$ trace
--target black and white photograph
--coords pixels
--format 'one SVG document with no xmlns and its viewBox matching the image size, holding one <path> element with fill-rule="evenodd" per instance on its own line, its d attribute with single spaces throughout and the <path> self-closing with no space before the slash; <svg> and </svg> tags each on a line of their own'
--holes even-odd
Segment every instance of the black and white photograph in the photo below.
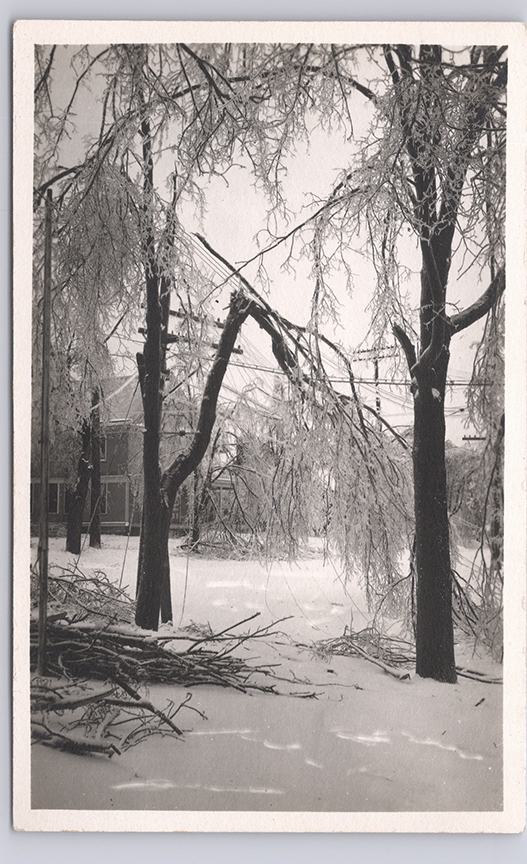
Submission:
<svg viewBox="0 0 527 864">
<path fill-rule="evenodd" d="M 28 830 L 269 831 L 522 831 L 525 819 L 525 497 L 526 369 L 525 253 L 527 40 L 521 24 L 245 23 L 22 21 L 15 26 L 14 501 L 15 826 Z"/>
</svg>

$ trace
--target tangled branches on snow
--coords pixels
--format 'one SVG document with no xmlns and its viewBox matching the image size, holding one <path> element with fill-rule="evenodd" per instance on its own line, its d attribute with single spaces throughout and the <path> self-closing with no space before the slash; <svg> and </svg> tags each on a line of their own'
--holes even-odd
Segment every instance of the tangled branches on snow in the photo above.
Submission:
<svg viewBox="0 0 527 864">
<path fill-rule="evenodd" d="M 55 679 L 33 679 L 31 690 L 32 738 L 42 744 L 77 754 L 119 754 L 154 734 L 179 738 L 183 733 L 173 720 L 182 707 L 197 711 L 189 704 L 191 693 L 177 707 L 170 701 L 163 712 L 138 691 L 134 685 L 167 684 L 187 687 L 206 684 L 233 688 L 243 692 L 254 690 L 267 693 L 278 693 L 274 685 L 248 680 L 254 676 L 275 677 L 270 666 L 249 666 L 232 653 L 242 642 L 271 634 L 271 625 L 237 637 L 230 633 L 239 623 L 215 635 L 209 627 L 202 630 L 200 638 L 146 635 L 130 629 L 109 628 L 101 629 L 92 624 L 49 624 L 47 630 L 47 670 Z M 38 646 L 37 622 L 31 622 L 31 668 L 36 666 Z M 172 646 L 180 640 L 192 643 L 185 650 L 175 651 Z M 207 649 L 205 644 L 223 643 L 218 651 Z M 95 681 L 105 682 L 101 687 Z"/>
<path fill-rule="evenodd" d="M 115 585 L 103 571 L 97 570 L 87 575 L 77 567 L 51 566 L 49 570 L 48 583 L 48 620 L 52 621 L 64 618 L 71 623 L 77 623 L 88 620 L 92 621 L 102 619 L 107 623 L 123 622 L 130 623 L 134 617 L 134 605 L 126 591 Z M 31 589 L 32 606 L 36 607 L 38 603 L 38 573 L 32 570 Z"/>
<path fill-rule="evenodd" d="M 243 692 L 254 690 L 266 693 L 278 693 L 273 684 L 266 681 L 273 676 L 272 666 L 247 664 L 233 653 L 246 641 L 273 635 L 277 622 L 245 634 L 234 634 L 234 630 L 258 616 L 259 612 L 216 634 L 208 627 L 168 635 L 145 633 L 132 625 L 134 605 L 126 593 L 112 584 L 102 571 L 87 575 L 77 569 L 54 568 L 49 579 L 49 594 L 46 655 L 47 674 L 53 678 L 33 678 L 31 689 L 32 739 L 43 744 L 77 754 L 102 754 L 111 756 L 139 743 L 152 734 L 179 738 L 183 733 L 173 720 L 182 707 L 197 711 L 189 703 L 191 694 L 177 707 L 171 701 L 162 712 L 137 689 L 153 683 L 188 687 L 207 684 L 233 688 Z M 36 670 L 38 650 L 38 624 L 35 610 L 30 627 L 30 659 L 32 671 Z"/>
<path fill-rule="evenodd" d="M 413 643 L 400 638 L 383 634 L 373 627 L 368 627 L 356 633 L 350 632 L 347 627 L 342 636 L 332 639 L 325 640 L 315 643 L 315 650 L 318 655 L 328 658 L 334 655 L 353 656 L 360 657 L 378 666 L 387 673 L 400 680 L 404 680 L 410 677 L 410 670 L 415 664 L 415 648 Z M 489 676 L 479 671 L 457 666 L 456 671 L 459 676 L 479 681 L 484 683 L 501 684 L 502 679 Z"/>
<path fill-rule="evenodd" d="M 480 643 L 488 649 L 494 659 L 501 663 L 503 659 L 503 611 L 501 601 L 501 587 L 499 591 L 499 596 L 490 598 L 485 593 L 485 585 L 481 586 L 476 581 L 466 580 L 457 571 L 453 570 L 453 613 L 455 626 L 467 637 L 474 640 L 474 644 Z M 477 570 L 473 563 L 472 574 Z M 487 575 L 483 569 L 483 578 Z"/>
<path fill-rule="evenodd" d="M 33 741 L 79 755 L 93 754 L 118 755 L 154 734 L 179 738 L 183 733 L 173 720 L 182 707 L 197 711 L 188 704 L 191 698 L 191 693 L 176 707 L 173 702 L 169 702 L 165 711 L 161 711 L 129 685 L 118 686 L 112 683 L 99 687 L 87 682 L 53 682 L 48 679 L 39 678 L 32 681 L 31 690 L 31 732 Z"/>
<path fill-rule="evenodd" d="M 316 643 L 316 651 L 322 656 L 328 657 L 335 654 L 347 656 L 360 656 L 377 665 L 389 674 L 401 680 L 409 678 L 410 674 L 408 670 L 415 662 L 415 653 L 411 644 L 405 640 L 394 637 L 388 637 L 371 626 L 357 633 L 352 633 L 346 628 L 344 634 L 340 637 L 321 641 Z"/>
</svg>

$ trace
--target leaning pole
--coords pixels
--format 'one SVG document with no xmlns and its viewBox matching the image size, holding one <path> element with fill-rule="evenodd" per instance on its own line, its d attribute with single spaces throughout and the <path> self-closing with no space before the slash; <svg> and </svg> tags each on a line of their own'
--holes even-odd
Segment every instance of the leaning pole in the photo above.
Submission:
<svg viewBox="0 0 527 864">
<path fill-rule="evenodd" d="M 45 235 L 42 334 L 42 378 L 41 401 L 40 506 L 38 560 L 39 564 L 39 609 L 38 632 L 38 675 L 46 675 L 46 655 L 48 581 L 49 515 L 48 499 L 49 493 L 49 399 L 50 384 L 49 380 L 50 342 L 51 284 L 52 232 L 52 190 L 48 188 L 45 206 Z"/>
</svg>

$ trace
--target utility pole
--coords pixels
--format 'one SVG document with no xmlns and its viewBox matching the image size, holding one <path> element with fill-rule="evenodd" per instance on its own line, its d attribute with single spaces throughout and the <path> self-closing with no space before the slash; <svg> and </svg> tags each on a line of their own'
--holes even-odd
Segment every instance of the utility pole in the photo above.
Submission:
<svg viewBox="0 0 527 864">
<path fill-rule="evenodd" d="M 384 359 L 389 359 L 396 356 L 393 352 L 394 346 L 385 346 L 382 345 L 372 348 L 359 349 L 353 352 L 352 356 L 356 359 L 368 362 L 373 361 L 374 369 L 374 374 L 373 381 L 375 389 L 375 408 L 378 418 L 378 429 L 382 430 L 381 413 L 380 379 L 379 374 L 379 360 Z"/>
<path fill-rule="evenodd" d="M 45 237 L 42 332 L 42 378 L 41 401 L 41 454 L 40 477 L 40 510 L 38 555 L 39 567 L 39 611 L 38 634 L 38 673 L 42 676 L 46 674 L 47 624 L 49 525 L 48 501 L 49 497 L 49 397 L 50 385 L 49 380 L 50 348 L 51 275 L 52 241 L 52 190 L 48 188 L 45 205 Z"/>
</svg>

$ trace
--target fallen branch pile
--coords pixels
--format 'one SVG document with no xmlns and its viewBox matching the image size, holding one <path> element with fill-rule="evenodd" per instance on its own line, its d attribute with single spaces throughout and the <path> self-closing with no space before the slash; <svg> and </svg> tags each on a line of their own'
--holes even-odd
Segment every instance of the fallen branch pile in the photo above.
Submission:
<svg viewBox="0 0 527 864">
<path fill-rule="evenodd" d="M 243 643 L 275 635 L 277 622 L 246 633 L 234 632 L 237 628 L 259 616 L 258 612 L 216 634 L 207 626 L 191 625 L 186 631 L 151 633 L 133 627 L 134 605 L 126 592 L 116 587 L 101 570 L 87 575 L 74 568 L 53 568 L 49 578 L 49 592 L 46 659 L 47 678 L 33 678 L 31 686 L 32 739 L 42 744 L 78 754 L 102 754 L 111 756 L 139 743 L 152 734 L 180 737 L 183 731 L 173 722 L 175 716 L 182 707 L 195 711 L 189 704 L 191 693 L 177 708 L 171 700 L 162 712 L 144 694 L 146 685 L 159 684 L 187 687 L 210 684 L 244 691 L 255 690 L 265 693 L 278 693 L 270 679 L 283 680 L 275 676 L 271 665 L 250 665 L 234 653 Z M 35 609 L 30 627 L 30 660 L 32 672 L 36 670 L 38 649 L 38 623 Z M 32 573 L 32 593 L 35 607 L 38 595 L 36 573 Z M 311 695 L 303 692 L 290 695 Z"/>
<path fill-rule="evenodd" d="M 244 692 L 251 689 L 274 693 L 274 686 L 248 680 L 258 674 L 268 676 L 273 674 L 267 666 L 249 666 L 231 652 L 244 641 L 269 633 L 270 627 L 262 628 L 255 633 L 229 639 L 227 647 L 217 651 L 206 649 L 203 643 L 212 641 L 215 637 L 196 640 L 184 651 L 176 652 L 170 646 L 178 641 L 177 637 L 146 635 L 135 632 L 123 632 L 116 628 L 99 629 L 90 624 L 66 624 L 55 622 L 47 627 L 47 670 L 50 674 L 71 679 L 109 680 L 120 686 L 139 684 L 173 684 L 187 687 L 208 684 L 231 687 Z M 38 631 L 36 622 L 31 623 L 31 669 L 36 668 L 38 644 Z"/>
<path fill-rule="evenodd" d="M 178 707 L 172 702 L 162 711 L 136 689 L 151 684 L 169 684 L 187 687 L 208 684 L 230 687 L 243 692 L 250 690 L 277 694 L 276 685 L 260 680 L 273 675 L 272 666 L 250 666 L 232 652 L 247 640 L 271 635 L 271 624 L 244 635 L 234 636 L 231 631 L 258 616 L 254 615 L 215 635 L 208 627 L 202 630 L 199 637 L 151 634 L 114 625 L 101 627 L 93 623 L 56 621 L 47 627 L 47 671 L 53 678 L 34 678 L 31 687 L 32 741 L 80 755 L 93 754 L 113 755 L 121 753 L 153 734 L 179 738 L 183 733 L 173 720 L 182 707 L 197 711 L 189 704 L 191 693 Z M 38 622 L 32 621 L 30 632 L 30 657 L 32 670 L 36 668 L 38 645 Z M 192 644 L 183 650 L 174 650 L 180 641 Z M 213 651 L 205 645 L 216 642 L 222 646 Z"/>
<path fill-rule="evenodd" d="M 410 671 L 415 665 L 415 649 L 413 643 L 400 638 L 383 634 L 370 626 L 356 633 L 349 632 L 347 628 L 342 636 L 332 639 L 325 640 L 315 643 L 316 652 L 321 656 L 329 657 L 333 655 L 354 656 L 361 657 L 378 666 L 387 673 L 400 680 L 409 679 Z M 479 671 L 457 666 L 456 671 L 459 676 L 491 684 L 499 684 L 503 683 L 501 678 L 493 677 Z"/>
</svg>

